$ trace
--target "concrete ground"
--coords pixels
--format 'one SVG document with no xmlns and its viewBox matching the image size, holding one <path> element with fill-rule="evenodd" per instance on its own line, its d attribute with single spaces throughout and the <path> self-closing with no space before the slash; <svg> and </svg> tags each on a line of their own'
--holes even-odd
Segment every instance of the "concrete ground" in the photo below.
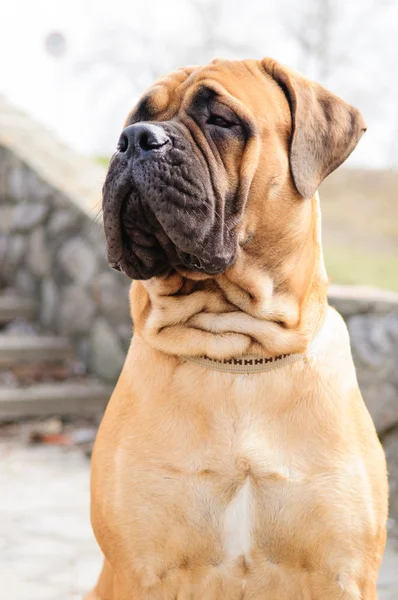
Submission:
<svg viewBox="0 0 398 600">
<path fill-rule="evenodd" d="M 0 431 L 0 581 L 1 597 L 8 600 L 78 600 L 93 585 L 99 572 L 101 561 L 101 556 L 92 534 L 89 518 L 89 461 L 79 448 L 42 445 L 30 446 L 20 436 L 3 438 Z M 380 577 L 379 600 L 398 600 L 398 551 L 391 538 L 386 552 Z"/>
</svg>

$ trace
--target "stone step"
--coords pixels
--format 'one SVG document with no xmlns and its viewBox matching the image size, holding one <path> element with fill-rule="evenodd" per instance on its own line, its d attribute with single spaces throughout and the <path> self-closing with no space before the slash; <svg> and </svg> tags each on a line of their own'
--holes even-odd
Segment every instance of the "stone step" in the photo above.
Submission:
<svg viewBox="0 0 398 600">
<path fill-rule="evenodd" d="M 24 388 L 0 386 L 0 420 L 10 420 L 27 417 L 76 415 L 81 416 L 101 416 L 112 393 L 112 389 L 96 381 L 89 380 L 82 382 L 48 383 L 38 384 Z"/>
<path fill-rule="evenodd" d="M 0 368 L 9 368 L 17 363 L 42 362 L 49 362 L 53 363 L 62 361 L 72 357 L 73 353 L 71 344 L 65 338 L 53 336 L 29 335 L 20 335 L 0 334 Z"/>
<path fill-rule="evenodd" d="M 0 326 L 8 323 L 15 319 L 23 319 L 30 320 L 35 316 L 36 305 L 32 300 L 11 294 L 0 295 Z"/>
</svg>

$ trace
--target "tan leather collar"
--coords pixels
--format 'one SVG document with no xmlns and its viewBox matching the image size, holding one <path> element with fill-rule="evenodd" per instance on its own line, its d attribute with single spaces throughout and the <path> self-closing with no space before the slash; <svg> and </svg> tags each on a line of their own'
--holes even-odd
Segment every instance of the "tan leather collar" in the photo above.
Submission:
<svg viewBox="0 0 398 600">
<path fill-rule="evenodd" d="M 209 369 L 225 372 L 245 374 L 246 373 L 257 373 L 272 370 L 292 363 L 304 357 L 304 354 L 297 353 L 295 354 L 284 354 L 273 357 L 264 357 L 252 355 L 248 355 L 237 358 L 227 359 L 222 360 L 210 358 L 206 356 L 195 357 L 191 356 L 182 356 L 186 360 L 201 365 Z"/>
</svg>

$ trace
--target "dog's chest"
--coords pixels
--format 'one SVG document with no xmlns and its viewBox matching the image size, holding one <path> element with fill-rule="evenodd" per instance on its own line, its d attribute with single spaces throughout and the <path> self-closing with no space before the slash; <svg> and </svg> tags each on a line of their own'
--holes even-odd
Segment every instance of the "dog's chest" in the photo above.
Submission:
<svg viewBox="0 0 398 600">
<path fill-rule="evenodd" d="M 193 412 L 179 419 L 174 412 L 172 422 L 158 414 L 152 429 L 143 434 L 138 419 L 125 443 L 115 451 L 113 474 L 105 497 L 113 499 L 106 506 L 108 518 L 113 522 L 124 556 L 130 556 L 130 570 L 139 572 L 143 587 L 170 590 L 170 598 L 177 597 L 182 585 L 193 585 L 198 592 L 197 598 L 204 598 L 204 585 L 209 591 L 209 600 L 242 598 L 242 588 L 250 597 L 279 598 L 284 600 L 293 597 L 310 572 L 329 571 L 331 580 L 315 581 L 314 586 L 338 586 L 337 575 L 346 563 L 346 521 L 351 527 L 357 517 L 347 509 L 329 511 L 326 505 L 334 505 L 341 494 L 342 474 L 328 472 L 326 477 L 311 468 L 323 458 L 314 452 L 303 455 L 306 445 L 298 442 L 306 436 L 291 417 L 282 425 L 259 410 L 231 410 L 231 404 L 218 410 L 208 419 Z M 328 552 L 318 553 L 318 547 L 328 548 Z"/>
<path fill-rule="evenodd" d="M 267 554 L 270 548 L 269 541 L 275 532 L 275 522 L 283 518 L 284 504 L 291 504 L 294 497 L 298 503 L 302 487 L 301 474 L 282 460 L 277 449 L 272 450 L 268 445 L 267 440 L 255 433 L 251 435 L 245 431 L 245 443 L 237 443 L 224 458 L 219 467 L 209 468 L 206 476 L 208 481 L 201 481 L 203 475 L 199 474 L 199 484 L 202 488 L 199 494 L 193 485 L 193 504 L 197 503 L 197 508 L 212 507 L 212 528 L 218 539 L 219 549 L 226 560 L 243 560 L 245 564 L 251 565 L 253 553 Z M 279 544 L 284 546 L 293 532 L 281 526 Z M 273 547 L 272 552 L 278 553 L 280 548 Z"/>
<path fill-rule="evenodd" d="M 146 462 L 136 466 L 131 464 L 129 470 L 131 478 L 128 484 L 129 495 L 126 497 L 126 485 L 119 495 L 136 512 L 131 516 L 144 527 L 148 515 L 156 515 L 153 525 L 153 536 L 159 540 L 165 530 L 176 532 L 172 553 L 178 548 L 177 554 L 184 548 L 208 561 L 215 562 L 242 560 L 248 564 L 252 561 L 253 552 L 267 553 L 270 548 L 270 538 L 275 536 L 275 522 L 283 523 L 283 514 L 290 509 L 290 523 L 288 527 L 280 526 L 279 544 L 285 544 L 294 533 L 291 529 L 298 509 L 293 507 L 302 505 L 301 499 L 303 476 L 287 459 L 281 439 L 278 444 L 265 428 L 258 424 L 254 418 L 243 418 L 221 424 L 217 432 L 212 432 L 209 440 L 205 437 L 185 451 L 178 447 L 178 438 L 170 439 L 169 448 L 160 452 L 157 444 L 147 450 Z M 170 556 L 171 551 L 167 543 L 164 547 L 165 556 Z M 278 553 L 279 549 L 273 544 L 272 553 Z M 162 545 L 156 543 L 157 551 L 161 551 Z"/>
<path fill-rule="evenodd" d="M 243 557 L 246 562 L 249 558 L 253 542 L 252 537 L 254 500 L 251 480 L 247 477 L 243 484 L 228 503 L 223 517 L 222 528 L 223 546 L 228 557 L 232 558 Z"/>
<path fill-rule="evenodd" d="M 252 427 L 242 423 L 242 428 L 237 427 L 234 434 L 228 442 L 224 440 L 225 448 L 218 447 L 218 456 L 209 461 L 212 466 L 208 469 L 207 482 L 202 481 L 204 498 L 207 494 L 214 508 L 214 527 L 219 536 L 220 545 L 225 556 L 230 560 L 241 558 L 249 564 L 253 551 L 259 548 L 266 537 L 269 524 L 279 515 L 282 498 L 289 489 L 289 494 L 295 495 L 298 491 L 300 476 L 291 465 L 289 466 L 281 456 L 281 447 L 272 447 L 272 442 L 265 431 L 260 431 L 254 423 Z"/>
</svg>

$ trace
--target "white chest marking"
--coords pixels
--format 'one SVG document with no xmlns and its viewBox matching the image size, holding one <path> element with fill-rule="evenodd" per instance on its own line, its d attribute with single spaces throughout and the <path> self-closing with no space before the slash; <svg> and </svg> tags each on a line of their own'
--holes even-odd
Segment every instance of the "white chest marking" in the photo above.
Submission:
<svg viewBox="0 0 398 600">
<path fill-rule="evenodd" d="M 234 559 L 242 555 L 247 559 L 249 559 L 251 544 L 252 506 L 252 492 L 250 479 L 248 477 L 242 486 L 226 508 L 223 527 L 224 537 L 224 546 L 229 558 Z"/>
</svg>

